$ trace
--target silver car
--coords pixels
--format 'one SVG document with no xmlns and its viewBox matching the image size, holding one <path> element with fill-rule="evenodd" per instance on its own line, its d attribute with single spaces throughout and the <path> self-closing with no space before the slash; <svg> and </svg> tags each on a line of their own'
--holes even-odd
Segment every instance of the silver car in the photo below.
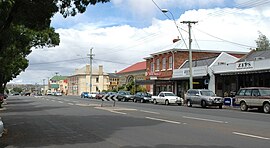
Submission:
<svg viewBox="0 0 270 148">
<path fill-rule="evenodd" d="M 4 132 L 4 127 L 1 117 L 0 118 L 0 137 L 2 137 L 2 135 Z"/>
<path fill-rule="evenodd" d="M 212 90 L 204 89 L 191 89 L 186 92 L 185 100 L 186 102 L 188 107 L 192 107 L 192 103 L 193 104 L 201 105 L 204 109 L 205 108 L 208 106 L 219 106 L 220 109 L 222 109 L 223 103 L 223 99 L 221 97 L 217 97 L 214 92 L 210 91 Z"/>
</svg>

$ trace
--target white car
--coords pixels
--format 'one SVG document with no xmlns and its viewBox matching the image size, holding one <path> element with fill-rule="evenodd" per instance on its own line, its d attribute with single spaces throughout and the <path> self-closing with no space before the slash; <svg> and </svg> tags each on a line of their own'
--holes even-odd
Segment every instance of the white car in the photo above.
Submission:
<svg viewBox="0 0 270 148">
<path fill-rule="evenodd" d="M 152 96 L 151 99 L 152 97 L 152 102 L 155 104 L 161 103 L 166 105 L 173 104 L 178 104 L 180 106 L 182 105 L 184 101 L 183 98 L 176 96 L 174 93 L 170 92 L 160 92 L 158 96 Z"/>
<path fill-rule="evenodd" d="M 1 117 L 0 118 L 0 137 L 2 137 L 2 135 L 4 132 L 4 127 Z"/>
</svg>

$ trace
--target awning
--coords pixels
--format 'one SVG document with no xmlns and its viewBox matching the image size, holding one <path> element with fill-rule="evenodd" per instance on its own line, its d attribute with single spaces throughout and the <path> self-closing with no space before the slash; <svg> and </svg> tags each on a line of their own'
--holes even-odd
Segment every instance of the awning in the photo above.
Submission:
<svg viewBox="0 0 270 148">
<path fill-rule="evenodd" d="M 225 73 L 219 73 L 219 75 L 237 75 L 250 74 L 261 73 L 265 73 L 270 72 L 270 68 L 269 70 L 263 70 L 249 71 L 237 71 Z"/>
<path fill-rule="evenodd" d="M 135 84 L 138 85 L 146 85 L 149 84 L 147 85 L 154 84 L 155 84 L 155 80 L 135 80 Z"/>
</svg>

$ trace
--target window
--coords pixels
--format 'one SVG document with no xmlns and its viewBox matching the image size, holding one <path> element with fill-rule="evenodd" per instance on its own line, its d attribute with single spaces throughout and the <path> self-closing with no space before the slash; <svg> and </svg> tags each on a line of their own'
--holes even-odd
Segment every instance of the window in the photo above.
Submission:
<svg viewBox="0 0 270 148">
<path fill-rule="evenodd" d="M 96 83 L 99 83 L 99 78 L 97 77 L 96 79 Z"/>
<path fill-rule="evenodd" d="M 172 55 L 171 57 L 170 55 L 169 60 L 169 69 L 172 69 L 173 65 Z"/>
<path fill-rule="evenodd" d="M 160 65 L 160 60 L 158 58 L 156 61 L 156 70 L 159 71 Z"/>
<path fill-rule="evenodd" d="M 241 89 L 240 91 L 239 89 L 238 95 L 243 96 L 244 96 L 245 92 L 245 89 Z"/>
<path fill-rule="evenodd" d="M 251 89 L 247 89 L 245 92 L 245 96 L 251 96 L 252 89 L 251 91 Z"/>
<path fill-rule="evenodd" d="M 252 96 L 259 96 L 259 90 L 258 89 L 254 89 L 253 91 L 252 89 Z"/>
<path fill-rule="evenodd" d="M 162 70 L 165 70 L 166 68 L 166 58 L 163 58 L 162 61 Z"/>
<path fill-rule="evenodd" d="M 154 72 L 154 62 L 151 62 L 150 67 L 150 71 L 153 72 Z"/>
</svg>

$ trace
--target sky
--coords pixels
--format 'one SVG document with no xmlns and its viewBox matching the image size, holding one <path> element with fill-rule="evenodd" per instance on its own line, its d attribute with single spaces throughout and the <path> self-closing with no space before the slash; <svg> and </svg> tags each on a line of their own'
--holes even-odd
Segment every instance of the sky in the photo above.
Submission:
<svg viewBox="0 0 270 148">
<path fill-rule="evenodd" d="M 144 58 L 148 57 L 152 54 L 175 46 L 171 40 L 178 38 L 182 40 L 177 44 L 177 48 L 186 49 L 188 42 L 188 29 L 187 24 L 180 23 L 183 21 L 198 21 L 198 23 L 192 25 L 192 49 L 209 50 L 249 52 L 251 48 L 256 48 L 256 44 L 255 40 L 259 37 L 258 31 L 270 38 L 270 32 L 269 28 L 270 20 L 270 0 L 170 0 L 112 0 L 109 3 L 92 5 L 87 7 L 87 11 L 74 17 L 63 18 L 59 13 L 55 14 L 52 20 L 51 26 L 55 28 L 56 32 L 60 34 L 60 45 L 52 48 L 33 48 L 31 53 L 27 58 L 29 61 L 29 67 L 9 83 L 24 84 L 42 84 L 44 79 L 46 85 L 48 79 L 56 75 L 68 76 L 74 74 L 76 68 L 81 68 L 90 62 L 88 55 L 92 47 L 93 49 L 93 68 L 103 64 L 104 72 L 111 73 L 116 71 L 120 71 L 138 62 L 144 61 Z M 167 9 L 168 13 L 163 13 L 160 9 Z"/>
</svg>

